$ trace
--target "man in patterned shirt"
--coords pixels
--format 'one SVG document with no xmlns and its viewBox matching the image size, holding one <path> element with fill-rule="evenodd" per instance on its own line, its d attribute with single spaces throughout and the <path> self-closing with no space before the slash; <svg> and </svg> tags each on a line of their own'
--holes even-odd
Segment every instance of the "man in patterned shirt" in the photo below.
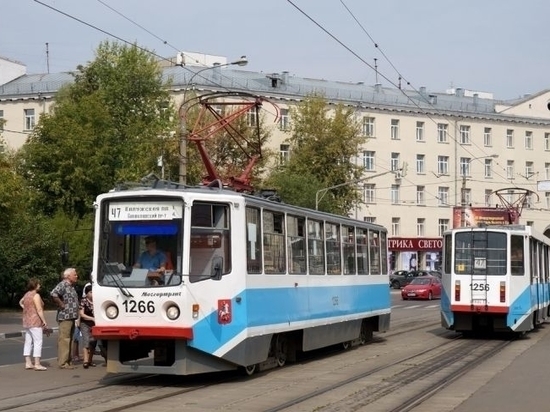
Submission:
<svg viewBox="0 0 550 412">
<path fill-rule="evenodd" d="M 63 273 L 63 279 L 51 292 L 51 296 L 58 308 L 57 315 L 57 319 L 59 327 L 58 334 L 58 364 L 61 369 L 72 369 L 75 367 L 71 364 L 72 342 L 75 326 L 75 322 L 78 318 L 79 312 L 79 302 L 78 295 L 74 287 L 78 279 L 77 271 L 73 268 L 67 268 Z"/>
</svg>

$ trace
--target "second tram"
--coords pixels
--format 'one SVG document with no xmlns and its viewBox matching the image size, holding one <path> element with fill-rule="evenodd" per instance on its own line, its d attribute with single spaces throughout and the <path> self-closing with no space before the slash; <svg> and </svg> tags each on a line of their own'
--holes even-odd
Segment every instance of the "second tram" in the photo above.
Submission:
<svg viewBox="0 0 550 412">
<path fill-rule="evenodd" d="M 441 301 L 441 322 L 444 327 L 464 333 L 491 331 L 524 333 L 533 329 L 549 316 L 550 292 L 549 278 L 550 266 L 550 239 L 534 230 L 531 226 L 515 225 L 492 226 L 456 228 L 444 234 L 444 258 L 443 291 Z"/>
</svg>

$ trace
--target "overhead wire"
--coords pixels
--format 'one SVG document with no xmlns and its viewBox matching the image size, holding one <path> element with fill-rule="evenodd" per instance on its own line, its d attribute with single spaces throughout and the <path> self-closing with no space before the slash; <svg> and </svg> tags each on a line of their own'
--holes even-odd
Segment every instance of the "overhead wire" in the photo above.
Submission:
<svg viewBox="0 0 550 412">
<path fill-rule="evenodd" d="M 433 122 L 438 125 L 438 122 L 418 104 L 387 76 L 379 71 L 348 46 L 299 7 L 291 0 L 286 0 L 308 19 L 319 28 L 363 63 L 373 70 L 397 89 L 421 112 Z M 347 10 L 360 25 L 379 51 L 380 51 L 401 78 L 405 79 L 389 59 L 370 35 L 358 21 L 349 8 L 342 2 Z M 458 144 L 460 144 L 467 153 L 477 160 L 480 160 L 468 148 L 459 142 L 454 134 L 446 132 L 450 138 Z M 431 104 L 429 100 L 425 102 L 430 105 L 435 111 L 441 113 L 440 116 L 446 118 L 445 114 L 440 112 L 439 108 Z M 486 156 L 488 158 L 492 156 L 486 154 L 483 149 L 473 142 Z M 503 178 L 505 177 L 496 172 L 496 174 Z M 412 84 L 408 81 L 406 81 L 408 85 Z M 430 194 L 436 198 L 439 197 L 432 194 Z M 417 90 L 413 86 L 413 90 Z"/>
</svg>

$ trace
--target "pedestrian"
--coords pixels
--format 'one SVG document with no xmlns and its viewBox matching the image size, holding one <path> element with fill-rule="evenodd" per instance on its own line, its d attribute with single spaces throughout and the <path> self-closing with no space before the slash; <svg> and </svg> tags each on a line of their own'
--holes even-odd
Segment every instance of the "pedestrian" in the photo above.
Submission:
<svg viewBox="0 0 550 412">
<path fill-rule="evenodd" d="M 93 302 L 92 285 L 86 285 L 84 291 L 85 296 L 80 303 L 80 328 L 82 335 L 83 363 L 83 367 L 86 369 L 90 366 L 94 367 L 97 365 L 92 361 L 96 346 L 96 341 L 92 335 L 92 328 L 95 324 Z"/>
<path fill-rule="evenodd" d="M 43 330 L 47 328 L 47 324 L 44 313 L 44 304 L 39 292 L 41 284 L 35 277 L 28 280 L 27 291 L 19 303 L 23 310 L 22 320 L 25 331 L 25 339 L 23 352 L 25 360 L 25 368 L 29 370 L 44 371 L 48 369 L 40 364 L 43 340 Z M 34 359 L 34 364 L 31 356 L 31 348 Z"/>
<path fill-rule="evenodd" d="M 76 268 L 67 268 L 63 273 L 63 279 L 51 292 L 51 296 L 58 308 L 57 315 L 57 319 L 59 327 L 58 336 L 58 366 L 63 369 L 74 369 L 71 359 L 72 349 L 72 340 L 75 329 L 75 322 L 78 318 L 79 312 L 79 302 L 78 295 L 74 287 L 78 279 Z"/>
</svg>

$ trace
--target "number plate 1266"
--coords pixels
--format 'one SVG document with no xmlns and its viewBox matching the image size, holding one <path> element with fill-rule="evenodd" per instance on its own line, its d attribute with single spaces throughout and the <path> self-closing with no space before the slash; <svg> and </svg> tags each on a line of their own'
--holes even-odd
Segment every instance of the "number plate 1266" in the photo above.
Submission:
<svg viewBox="0 0 550 412">
<path fill-rule="evenodd" d="M 155 308 L 154 301 L 148 301 L 138 300 L 140 301 L 132 300 L 125 300 L 122 304 L 125 313 L 131 315 L 131 314 L 140 315 L 155 314 Z"/>
</svg>

